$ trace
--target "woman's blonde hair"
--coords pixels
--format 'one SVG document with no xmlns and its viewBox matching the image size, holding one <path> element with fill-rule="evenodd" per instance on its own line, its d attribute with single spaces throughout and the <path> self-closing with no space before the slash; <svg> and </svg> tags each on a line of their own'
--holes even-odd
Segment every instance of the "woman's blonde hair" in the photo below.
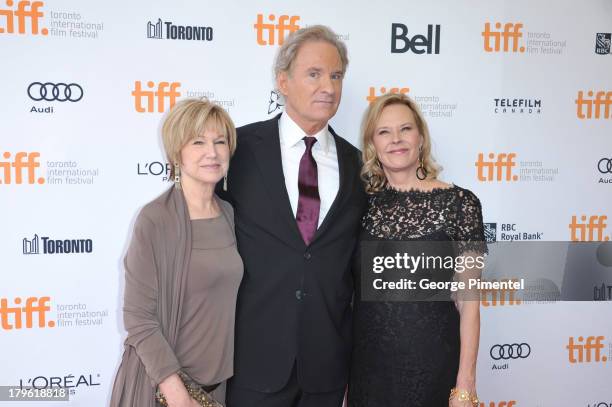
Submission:
<svg viewBox="0 0 612 407">
<path fill-rule="evenodd" d="M 228 113 L 220 106 L 206 99 L 185 99 L 175 104 L 168 114 L 164 121 L 162 128 L 162 137 L 164 148 L 168 161 L 171 165 L 171 174 L 170 179 L 174 179 L 174 163 L 181 164 L 181 150 L 185 145 L 208 129 L 214 130 L 224 135 L 227 141 L 231 156 L 235 152 L 236 146 L 236 132 L 235 127 Z"/>
<path fill-rule="evenodd" d="M 377 157 L 376 150 L 373 143 L 373 139 L 378 122 L 383 111 L 387 107 L 393 105 L 405 105 L 411 110 L 414 116 L 417 128 L 422 138 L 422 146 L 420 154 L 427 175 L 427 179 L 436 179 L 441 169 L 436 163 L 431 154 L 431 140 L 427 124 L 417 104 L 410 98 L 403 94 L 390 93 L 379 97 L 369 106 L 364 115 L 361 132 L 362 152 L 363 166 L 361 172 L 361 177 L 366 184 L 365 188 L 367 193 L 371 194 L 381 191 L 387 184 L 387 179 L 385 175 L 381 164 Z"/>
</svg>

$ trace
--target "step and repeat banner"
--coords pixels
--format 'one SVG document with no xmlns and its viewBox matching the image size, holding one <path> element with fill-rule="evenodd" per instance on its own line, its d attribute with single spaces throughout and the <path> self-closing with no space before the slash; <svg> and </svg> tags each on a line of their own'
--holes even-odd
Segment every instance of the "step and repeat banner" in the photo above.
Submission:
<svg viewBox="0 0 612 407">
<path fill-rule="evenodd" d="M 138 209 L 169 187 L 169 167 L 161 152 L 160 122 L 175 101 L 190 97 L 206 97 L 224 106 L 238 125 L 267 119 L 283 110 L 283 101 L 274 90 L 272 64 L 275 53 L 290 31 L 313 24 L 329 25 L 348 46 L 350 60 L 340 109 L 331 123 L 338 133 L 358 146 L 360 121 L 368 103 L 385 92 L 406 93 L 419 103 L 430 126 L 436 160 L 445 168 L 440 178 L 472 190 L 481 199 L 488 241 L 608 241 L 612 233 L 612 2 L 608 0 L 572 1 L 395 1 L 247 1 L 237 2 L 181 1 L 86 2 L 66 0 L 0 1 L 1 96 L 0 101 L 0 386 L 67 387 L 72 406 L 106 406 L 125 337 L 122 322 L 123 258 Z M 601 264 L 603 278 L 593 284 L 593 302 L 560 302 L 504 300 L 492 293 L 482 297 L 482 326 L 478 368 L 478 388 L 483 407 L 611 407 L 612 402 L 612 268 Z M 15 406 L 67 405 L 63 402 L 20 402 Z"/>
</svg>

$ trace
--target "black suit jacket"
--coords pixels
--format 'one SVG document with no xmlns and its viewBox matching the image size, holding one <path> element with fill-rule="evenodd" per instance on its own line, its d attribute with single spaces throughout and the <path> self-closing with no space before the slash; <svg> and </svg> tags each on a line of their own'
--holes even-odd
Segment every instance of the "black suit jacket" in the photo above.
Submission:
<svg viewBox="0 0 612 407">
<path fill-rule="evenodd" d="M 280 391 L 288 381 L 293 365 L 297 360 L 297 376 L 302 389 L 307 392 L 326 392 L 342 388 L 346 385 L 350 360 L 353 282 L 350 269 L 352 256 L 357 242 L 360 218 L 365 207 L 366 197 L 359 174 L 361 164 L 359 150 L 328 128 L 335 139 L 339 168 L 339 190 L 333 203 L 310 245 L 306 246 L 300 235 L 286 189 L 282 167 L 278 122 L 280 115 L 270 120 L 254 123 L 238 128 L 238 147 L 232 159 L 228 176 L 228 192 L 219 194 L 234 205 L 238 248 L 246 267 L 238 297 L 235 338 L 235 373 L 232 384 L 262 392 Z"/>
</svg>

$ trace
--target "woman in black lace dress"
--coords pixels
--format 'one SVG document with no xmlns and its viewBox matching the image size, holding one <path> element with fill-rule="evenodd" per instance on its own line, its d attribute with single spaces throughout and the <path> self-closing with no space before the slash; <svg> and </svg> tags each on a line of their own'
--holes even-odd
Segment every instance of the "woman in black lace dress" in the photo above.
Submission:
<svg viewBox="0 0 612 407">
<path fill-rule="evenodd" d="M 348 401 L 350 407 L 414 407 L 471 406 L 477 401 L 475 379 L 480 325 L 479 300 L 378 302 L 361 300 L 360 271 L 357 266 L 356 291 L 354 311 L 354 344 Z M 370 196 L 368 210 L 363 218 L 361 241 L 407 241 L 411 240 L 456 241 L 460 254 L 478 256 L 486 251 L 480 202 L 471 191 L 436 180 L 438 169 L 430 155 L 431 145 L 427 126 L 416 104 L 406 96 L 389 94 L 377 99 L 366 113 L 363 128 L 363 146 L 364 168 L 362 172 Z M 471 269 L 472 276 L 480 271 Z"/>
</svg>

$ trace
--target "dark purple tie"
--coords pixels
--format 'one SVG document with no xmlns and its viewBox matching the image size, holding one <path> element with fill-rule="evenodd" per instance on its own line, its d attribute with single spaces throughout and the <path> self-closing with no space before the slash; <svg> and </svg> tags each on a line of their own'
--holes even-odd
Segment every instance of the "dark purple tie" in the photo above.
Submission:
<svg viewBox="0 0 612 407">
<path fill-rule="evenodd" d="M 320 200 L 318 188 L 318 178 L 317 165 L 312 154 L 312 147 L 317 140 L 315 137 L 304 137 L 303 139 L 306 145 L 306 149 L 300 161 L 298 181 L 299 195 L 296 219 L 301 235 L 306 245 L 309 245 L 316 232 L 318 224 L 320 207 Z"/>
</svg>

